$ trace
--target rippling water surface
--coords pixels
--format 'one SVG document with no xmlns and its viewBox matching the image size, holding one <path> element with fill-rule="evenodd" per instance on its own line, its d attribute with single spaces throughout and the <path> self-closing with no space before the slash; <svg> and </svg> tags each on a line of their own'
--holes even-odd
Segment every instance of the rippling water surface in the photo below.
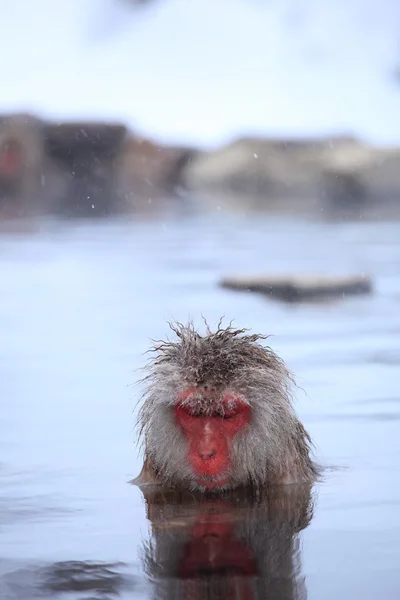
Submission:
<svg viewBox="0 0 400 600">
<path fill-rule="evenodd" d="M 277 598 L 399 598 L 400 588 L 400 369 L 400 228 L 398 223 L 334 224 L 283 220 L 267 217 L 215 215 L 130 222 L 42 223 L 38 230 L 0 234 L 0 592 L 5 599 L 51 598 L 264 598 L 270 594 Z M 273 335 L 271 343 L 298 376 L 297 409 L 317 444 L 317 455 L 324 463 L 336 466 L 314 490 L 314 511 L 310 516 L 306 498 L 260 499 L 237 499 L 237 508 L 227 502 L 210 507 L 175 498 L 147 499 L 147 510 L 140 490 L 128 483 L 141 469 L 133 426 L 137 389 L 132 385 L 140 375 L 135 370 L 143 365 L 150 339 L 167 336 L 166 319 L 186 320 L 190 315 L 201 327 L 201 313 L 214 324 L 222 314 L 242 326 Z M 327 304 L 283 304 L 255 295 L 220 289 L 217 284 L 222 275 L 262 271 L 289 272 L 367 273 L 373 277 L 374 289 L 372 296 L 349 298 Z M 217 577 L 203 569 L 200 584 L 193 573 L 212 547 L 219 557 Z M 152 523 L 156 547 L 147 544 Z M 212 536 L 216 548 L 200 542 Z M 209 586 L 207 578 L 214 577 L 217 587 Z"/>
</svg>

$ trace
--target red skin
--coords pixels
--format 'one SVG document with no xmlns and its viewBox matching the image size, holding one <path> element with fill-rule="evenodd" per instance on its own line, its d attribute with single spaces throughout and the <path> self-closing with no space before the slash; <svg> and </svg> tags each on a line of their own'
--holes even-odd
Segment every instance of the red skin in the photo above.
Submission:
<svg viewBox="0 0 400 600">
<path fill-rule="evenodd" d="M 189 443 L 189 460 L 199 484 L 203 485 L 209 489 L 221 486 L 227 482 L 230 463 L 230 449 L 233 438 L 250 420 L 250 407 L 239 398 L 227 392 L 215 406 L 216 410 L 221 407 L 223 408 L 223 415 L 216 414 L 208 415 L 197 414 L 190 405 L 184 404 L 190 396 L 196 393 L 196 388 L 190 388 L 181 394 L 175 409 L 176 418 L 177 422 L 187 436 Z M 202 390 L 202 396 L 212 398 L 213 391 Z M 211 476 L 213 480 L 205 479 Z M 232 409 L 232 400 L 235 404 Z"/>
<path fill-rule="evenodd" d="M 184 581 L 184 596 L 201 600 L 200 591 L 196 584 L 196 580 L 202 576 L 222 575 L 226 581 L 224 588 L 225 598 L 240 598 L 247 600 L 253 599 L 252 579 L 259 575 L 257 564 L 253 551 L 236 538 L 232 522 L 229 517 L 230 504 L 220 503 L 213 507 L 222 511 L 221 513 L 200 515 L 193 527 L 179 566 L 179 578 Z"/>
</svg>

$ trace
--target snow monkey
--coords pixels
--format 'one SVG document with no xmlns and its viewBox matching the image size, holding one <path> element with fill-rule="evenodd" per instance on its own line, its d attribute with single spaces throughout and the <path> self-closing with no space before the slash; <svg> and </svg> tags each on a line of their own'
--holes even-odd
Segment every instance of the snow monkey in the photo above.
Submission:
<svg viewBox="0 0 400 600">
<path fill-rule="evenodd" d="M 135 483 L 140 484 L 160 483 L 166 486 L 201 491 L 221 491 L 248 486 L 259 488 L 270 484 L 311 483 L 317 476 L 318 470 L 310 455 L 312 443 L 309 435 L 298 418 L 292 406 L 291 389 L 294 379 L 284 363 L 271 348 L 260 343 L 268 336 L 254 334 L 248 335 L 245 329 L 223 328 L 220 321 L 216 331 L 212 333 L 208 326 L 205 335 L 198 334 L 193 325 L 169 324 L 176 337 L 174 341 L 158 341 L 152 349 L 154 355 L 147 366 L 147 375 L 143 381 L 147 384 L 139 417 L 140 432 L 144 447 L 144 465 Z"/>
</svg>

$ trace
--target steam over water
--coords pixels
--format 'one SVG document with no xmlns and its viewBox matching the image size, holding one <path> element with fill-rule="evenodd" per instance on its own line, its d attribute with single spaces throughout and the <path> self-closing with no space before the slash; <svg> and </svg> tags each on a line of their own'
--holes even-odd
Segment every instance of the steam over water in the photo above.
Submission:
<svg viewBox="0 0 400 600">
<path fill-rule="evenodd" d="M 177 597 L 179 573 L 189 572 L 189 534 L 178 505 L 176 521 L 184 530 L 175 536 L 159 536 L 156 556 L 150 564 L 153 588 L 144 573 L 144 545 L 150 532 L 141 491 L 128 483 L 141 469 L 133 427 L 138 390 L 132 384 L 142 375 L 134 370 L 143 365 L 150 339 L 168 336 L 167 319 L 187 320 L 189 316 L 202 328 L 201 313 L 214 325 L 221 315 L 258 332 L 274 334 L 269 341 L 298 377 L 297 408 L 315 441 L 318 459 L 339 469 L 326 471 L 325 480 L 316 486 L 314 514 L 309 524 L 299 525 L 299 572 L 280 571 L 279 557 L 285 554 L 283 529 L 286 523 L 281 514 L 266 521 L 244 503 L 241 513 L 229 511 L 238 538 L 250 551 L 236 550 L 242 565 L 258 565 L 245 582 L 253 596 L 261 589 L 280 598 L 295 598 L 298 589 L 310 599 L 398 598 L 400 587 L 400 436 L 400 228 L 398 223 L 318 223 L 282 220 L 265 216 L 232 217 L 217 215 L 129 222 L 42 222 L 38 230 L 3 232 L 0 238 L 0 591 L 4 599 L 53 598 L 124 598 Z M 220 289 L 217 284 L 222 275 L 263 271 L 278 273 L 366 273 L 373 277 L 374 294 L 325 304 L 283 304 L 255 295 Z M 265 560 L 262 568 L 291 585 L 271 589 L 260 565 L 270 548 L 275 562 Z M 204 598 L 189 577 L 191 597 Z M 241 586 L 241 576 L 231 584 Z M 184 517 L 193 515 L 189 506 Z"/>
</svg>

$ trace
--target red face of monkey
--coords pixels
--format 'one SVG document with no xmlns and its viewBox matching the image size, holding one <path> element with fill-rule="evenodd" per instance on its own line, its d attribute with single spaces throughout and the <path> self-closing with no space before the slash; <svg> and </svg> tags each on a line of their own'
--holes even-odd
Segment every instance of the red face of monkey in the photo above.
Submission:
<svg viewBox="0 0 400 600">
<path fill-rule="evenodd" d="M 183 430 L 188 440 L 189 447 L 188 458 L 198 484 L 209 489 L 224 486 L 228 480 L 232 441 L 235 435 L 250 422 L 250 407 L 239 398 L 228 392 L 217 398 L 214 391 L 202 389 L 191 388 L 180 394 L 175 410 L 177 423 Z M 206 401 L 206 410 L 203 406 Z"/>
</svg>

